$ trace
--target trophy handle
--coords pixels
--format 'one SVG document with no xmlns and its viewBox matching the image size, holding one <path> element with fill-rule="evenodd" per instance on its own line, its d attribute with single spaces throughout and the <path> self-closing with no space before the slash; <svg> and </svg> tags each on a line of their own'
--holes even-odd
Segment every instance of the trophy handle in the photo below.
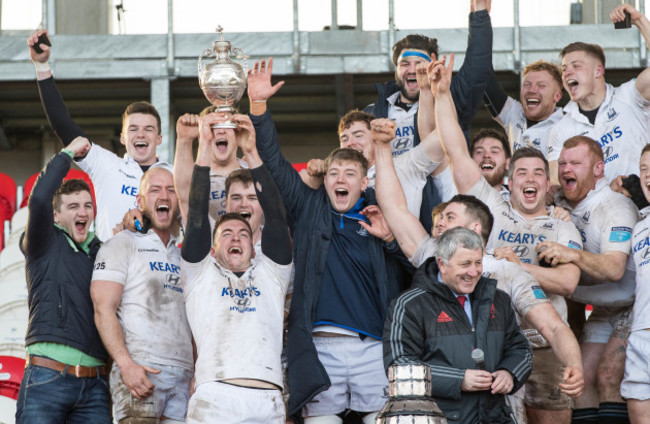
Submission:
<svg viewBox="0 0 650 424">
<path fill-rule="evenodd" d="M 209 55 L 213 52 L 213 48 L 205 48 L 201 53 L 199 57 L 198 64 L 198 73 L 199 77 L 201 76 L 203 71 L 202 60 L 203 57 L 210 57 Z"/>
<path fill-rule="evenodd" d="M 241 60 L 243 60 L 244 66 L 244 71 L 246 75 L 248 72 L 248 67 L 247 60 L 251 57 L 249 56 L 244 54 L 243 50 L 241 48 L 237 47 L 232 47 L 231 50 L 232 54 L 234 55 L 236 59 Z"/>
</svg>

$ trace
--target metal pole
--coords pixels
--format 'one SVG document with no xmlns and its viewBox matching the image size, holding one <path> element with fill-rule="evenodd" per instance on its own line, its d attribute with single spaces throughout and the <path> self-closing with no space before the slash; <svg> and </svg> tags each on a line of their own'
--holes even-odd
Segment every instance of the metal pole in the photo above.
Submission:
<svg viewBox="0 0 650 424">
<path fill-rule="evenodd" d="M 174 46 L 173 23 L 173 0 L 168 0 L 167 3 L 168 15 L 167 38 L 167 60 L 168 76 L 175 76 L 175 51 Z"/>
<path fill-rule="evenodd" d="M 357 0 L 357 5 L 356 9 L 357 13 L 357 18 L 356 29 L 360 31 L 363 30 L 363 0 Z M 0 0 L 0 4 L 1 4 L 1 0 Z"/>
<path fill-rule="evenodd" d="M 337 0 L 331 0 L 331 29 L 334 30 L 338 29 L 338 16 Z"/>
<path fill-rule="evenodd" d="M 519 4 L 519 0 L 513 0 L 514 12 L 514 16 L 513 39 L 514 69 L 518 73 L 521 69 L 521 54 L 520 31 L 520 21 Z"/>
<path fill-rule="evenodd" d="M 595 14 L 596 23 L 598 24 L 602 23 L 602 0 L 596 0 L 596 16 Z"/>
<path fill-rule="evenodd" d="M 293 56 L 294 72 L 299 73 L 301 68 L 300 38 L 299 26 L 298 7 L 298 0 L 293 0 Z"/>
<path fill-rule="evenodd" d="M 48 32 L 51 36 L 52 35 L 56 34 L 56 0 L 44 0 L 44 3 L 46 3 L 45 12 L 46 13 L 45 20 L 47 24 L 44 23 L 44 27 Z"/>
<path fill-rule="evenodd" d="M 151 102 L 157 110 L 161 119 L 161 131 L 163 143 L 158 150 L 158 154 L 159 160 L 169 163 L 172 163 L 174 157 L 175 139 L 175 132 L 171 130 L 170 117 L 170 81 L 168 77 L 156 77 L 151 80 L 150 86 L 151 92 Z"/>
<path fill-rule="evenodd" d="M 395 25 L 394 18 L 394 0 L 389 0 L 388 4 L 389 6 L 389 45 L 388 56 L 391 63 L 392 63 L 392 48 L 395 43 L 396 35 Z"/>
<path fill-rule="evenodd" d="M 647 67 L 648 61 L 647 57 L 648 53 L 644 38 L 639 31 L 639 33 L 640 59 L 640 66 L 644 68 Z M 637 9 L 641 14 L 645 16 L 645 0 L 636 0 Z"/>
</svg>

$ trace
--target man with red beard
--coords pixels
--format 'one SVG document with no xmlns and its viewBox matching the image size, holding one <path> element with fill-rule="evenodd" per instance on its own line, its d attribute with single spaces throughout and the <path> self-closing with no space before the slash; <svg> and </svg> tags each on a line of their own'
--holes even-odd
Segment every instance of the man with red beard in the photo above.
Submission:
<svg viewBox="0 0 650 424">
<path fill-rule="evenodd" d="M 650 99 L 650 69 L 646 68 L 636 78 L 617 87 L 607 84 L 605 80 L 605 56 L 603 50 L 599 45 L 576 42 L 568 45 L 561 51 L 563 84 L 571 100 L 564 109 L 565 115 L 552 130 L 549 139 L 548 159 L 550 163 L 553 178 L 556 179 L 557 163 L 564 142 L 571 137 L 577 135 L 587 136 L 597 141 L 603 151 L 605 166 L 605 176 L 610 182 L 620 175 L 638 174 L 638 160 L 640 152 L 647 140 Z M 625 12 L 629 13 L 632 23 L 638 28 L 646 43 L 650 45 L 650 21 L 630 4 L 622 4 L 609 13 L 613 23 L 625 20 Z"/>
<path fill-rule="evenodd" d="M 546 155 L 548 148 L 548 139 L 551 129 L 563 116 L 561 108 L 557 107 L 557 102 L 562 98 L 562 85 L 561 72 L 558 66 L 549 62 L 540 60 L 525 67 L 522 74 L 523 78 L 520 91 L 520 102 L 508 96 L 505 91 L 493 73 L 484 97 L 484 102 L 495 120 L 505 128 L 513 151 L 525 146 L 534 147 Z"/>
<path fill-rule="evenodd" d="M 584 327 L 580 341 L 585 375 L 585 393 L 576 400 L 572 422 L 593 422 L 594 417 L 598 416 L 598 422 L 619 423 L 628 422 L 626 405 L 619 391 L 625 364 L 625 349 L 631 325 L 631 315 L 634 299 L 635 275 L 633 259 L 630 255 L 632 230 L 638 220 L 638 212 L 633 202 L 628 198 L 611 190 L 604 175 L 604 159 L 601 148 L 595 140 L 582 136 L 575 136 L 565 142 L 558 161 L 558 169 L 562 195 L 558 196 L 557 203 L 570 211 L 573 222 L 580 231 L 585 250 L 570 249 L 550 241 L 541 242 L 540 248 L 545 248 L 539 255 L 553 265 L 571 263 L 579 267 L 581 274 L 579 285 L 571 297 L 575 301 L 585 304 L 592 304 L 594 309 Z"/>
<path fill-rule="evenodd" d="M 558 264 L 548 267 L 541 265 L 542 260 L 540 242 L 547 240 L 576 249 L 581 249 L 580 235 L 573 224 L 561 221 L 551 216 L 545 205 L 545 198 L 550 185 L 548 163 L 541 152 L 531 147 L 525 147 L 516 151 L 511 158 L 508 173 L 511 195 L 510 200 L 506 200 L 485 179 L 479 166 L 470 155 L 461 130 L 455 120 L 453 101 L 449 89 L 449 81 L 451 77 L 451 66 L 440 68 L 440 64 L 432 64 L 429 69 L 432 90 L 436 103 L 436 125 L 451 166 L 453 178 L 459 193 L 473 195 L 486 204 L 494 215 L 494 227 L 486 246 L 486 250 L 494 249 L 494 256 L 498 259 L 504 258 L 520 265 L 538 281 L 562 318 L 566 320 L 566 304 L 562 296 L 573 293 L 580 275 L 579 267 L 571 263 Z M 553 353 L 543 354 L 538 350 L 534 352 L 533 371 L 529 380 L 537 388 L 535 397 L 526 399 L 529 414 L 534 414 L 536 422 L 570 422 L 571 400 L 567 397 L 560 398 L 559 384 L 562 380 L 561 364 Z"/>
<path fill-rule="evenodd" d="M 185 311 L 184 297 L 180 279 L 180 250 L 176 244 L 178 204 L 171 171 L 161 168 L 154 168 L 144 173 L 136 201 L 146 221 L 142 232 L 121 231 L 100 248 L 95 264 L 91 287 L 91 294 L 95 307 L 95 321 L 103 342 L 114 361 L 111 372 L 110 384 L 115 419 L 121 424 L 165 423 L 184 422 L 186 413 L 194 364 L 190 329 Z"/>
</svg>

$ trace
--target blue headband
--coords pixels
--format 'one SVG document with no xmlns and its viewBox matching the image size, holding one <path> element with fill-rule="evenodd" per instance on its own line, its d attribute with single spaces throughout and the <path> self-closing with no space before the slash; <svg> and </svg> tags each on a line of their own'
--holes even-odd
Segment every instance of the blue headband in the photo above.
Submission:
<svg viewBox="0 0 650 424">
<path fill-rule="evenodd" d="M 427 55 L 421 52 L 415 51 L 407 51 L 409 50 L 405 51 L 400 55 L 400 57 L 411 56 L 415 56 L 420 57 L 424 59 L 429 62 L 431 62 L 431 58 Z"/>
</svg>

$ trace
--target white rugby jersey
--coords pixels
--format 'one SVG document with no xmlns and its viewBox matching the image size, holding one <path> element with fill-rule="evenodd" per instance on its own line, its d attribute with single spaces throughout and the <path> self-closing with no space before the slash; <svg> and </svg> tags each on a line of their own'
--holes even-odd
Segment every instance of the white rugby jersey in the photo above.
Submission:
<svg viewBox="0 0 650 424">
<path fill-rule="evenodd" d="M 396 107 L 394 103 L 398 100 L 401 93 L 398 91 L 386 99 L 389 103 L 388 110 L 388 118 L 392 120 L 396 123 L 396 136 L 391 142 L 391 148 L 393 157 L 399 156 L 413 148 L 415 133 L 415 116 L 419 106 L 419 102 L 414 103 L 408 112 L 397 105 Z"/>
<path fill-rule="evenodd" d="M 211 228 L 214 228 L 214 224 L 218 218 L 220 216 L 226 213 L 226 199 L 225 182 L 229 174 L 223 175 L 217 173 L 213 171 L 210 171 L 210 184 L 209 207 L 209 216 L 211 224 Z M 238 159 L 239 168 L 249 168 L 247 163 L 241 159 Z"/>
<path fill-rule="evenodd" d="M 467 193 L 476 197 L 487 205 L 494 216 L 494 225 L 486 249 L 491 250 L 505 246 L 510 246 L 522 262 L 535 265 L 539 265 L 535 248 L 541 241 L 552 241 L 572 248 L 581 249 L 582 244 L 579 232 L 573 224 L 559 220 L 551 216 L 540 216 L 527 220 L 518 213 L 507 200 L 482 177 Z"/>
<path fill-rule="evenodd" d="M 238 378 L 262 380 L 283 387 L 281 361 L 285 296 L 293 264 L 278 265 L 261 253 L 253 259 L 252 264 L 241 277 L 222 267 L 209 255 L 201 262 L 192 264 L 182 260 L 182 276 L 187 314 L 198 351 L 195 374 L 196 384 Z"/>
<path fill-rule="evenodd" d="M 189 370 L 193 370 L 193 355 L 190 328 L 187 320 L 181 283 L 180 250 L 176 245 L 176 240 L 172 237 L 166 247 L 154 230 L 149 230 L 146 234 L 122 231 L 103 244 L 97 255 L 92 280 L 117 282 L 125 286 L 121 302 L 117 310 L 117 315 L 123 330 L 127 349 L 134 360 L 163 365 L 182 367 Z"/>
<path fill-rule="evenodd" d="M 558 107 L 546 120 L 537 123 L 531 127 L 527 127 L 527 121 L 521 103 L 509 96 L 504 106 L 498 116 L 494 118 L 497 122 L 503 126 L 514 151 L 523 147 L 533 147 L 541 151 L 546 157 L 548 150 L 548 140 L 550 132 L 553 127 L 563 116 L 562 109 Z"/>
<path fill-rule="evenodd" d="M 636 287 L 635 292 L 636 298 L 633 311 L 633 322 L 631 330 L 636 331 L 650 328 L 650 206 L 643 209 L 640 213 L 646 217 L 635 225 L 632 240 L 632 251 L 636 273 Z"/>
<path fill-rule="evenodd" d="M 97 212 L 95 223 L 95 231 L 101 241 L 106 241 L 114 236 L 112 231 L 116 224 L 121 223 L 126 212 L 137 207 L 136 198 L 143 172 L 139 164 L 127 154 L 122 158 L 96 144 L 92 144 L 87 156 L 76 164 L 89 175 L 93 183 L 96 198 Z M 172 167 L 164 162 L 158 162 L 151 167 L 161 166 L 173 173 Z"/>
<path fill-rule="evenodd" d="M 525 321 L 523 317 L 537 304 L 548 303 L 549 299 L 532 275 L 518 265 L 505 260 L 499 260 L 486 253 L 483 257 L 483 276 L 497 280 L 497 288 L 507 293 L 510 297 L 518 319 L 524 328 Z M 421 241 L 415 251 L 413 258 L 409 259 L 415 267 L 421 266 L 428 258 L 436 256 L 436 240 L 427 234 Z M 566 322 L 566 305 L 562 299 L 564 306 L 564 313 L 562 317 Z M 530 331 L 537 332 L 528 326 L 529 330 L 524 330 L 527 336 Z"/>
<path fill-rule="evenodd" d="M 605 99 L 598 110 L 594 125 L 590 124 L 586 116 L 580 113 L 578 104 L 572 101 L 567 104 L 564 109 L 566 114 L 556 125 L 551 132 L 549 139 L 549 149 L 547 159 L 551 161 L 558 160 L 564 143 L 569 138 L 576 135 L 584 135 L 595 139 L 601 147 L 605 160 L 605 175 L 609 183 L 619 175 L 639 174 L 639 156 L 642 149 L 648 141 L 649 130 L 648 125 L 649 114 L 648 109 L 650 102 L 644 99 L 635 86 L 636 78 L 615 88 L 608 83 Z"/>
<path fill-rule="evenodd" d="M 433 162 L 421 144 L 398 156 L 394 156 L 394 162 L 395 170 L 406 199 L 408 211 L 419 219 L 422 198 L 422 191 L 426 183 L 426 179 L 438 166 L 439 162 Z M 375 164 L 368 169 L 367 176 L 369 179 L 369 187 L 375 189 L 375 174 L 376 176 Z"/>
<path fill-rule="evenodd" d="M 630 255 L 632 231 L 638 219 L 637 209 L 633 202 L 625 196 L 611 190 L 606 179 L 601 178 L 596 185 L 578 205 L 572 209 L 563 197 L 558 196 L 558 204 L 570 211 L 572 220 L 580 232 L 585 251 L 595 254 L 610 252 L 621 252 Z M 635 277 L 633 258 L 629 256 L 623 278 L 619 282 L 603 281 L 592 277 L 586 273 L 582 271 L 579 284 L 571 298 L 578 302 L 602 306 L 628 306 L 634 303 Z"/>
</svg>

